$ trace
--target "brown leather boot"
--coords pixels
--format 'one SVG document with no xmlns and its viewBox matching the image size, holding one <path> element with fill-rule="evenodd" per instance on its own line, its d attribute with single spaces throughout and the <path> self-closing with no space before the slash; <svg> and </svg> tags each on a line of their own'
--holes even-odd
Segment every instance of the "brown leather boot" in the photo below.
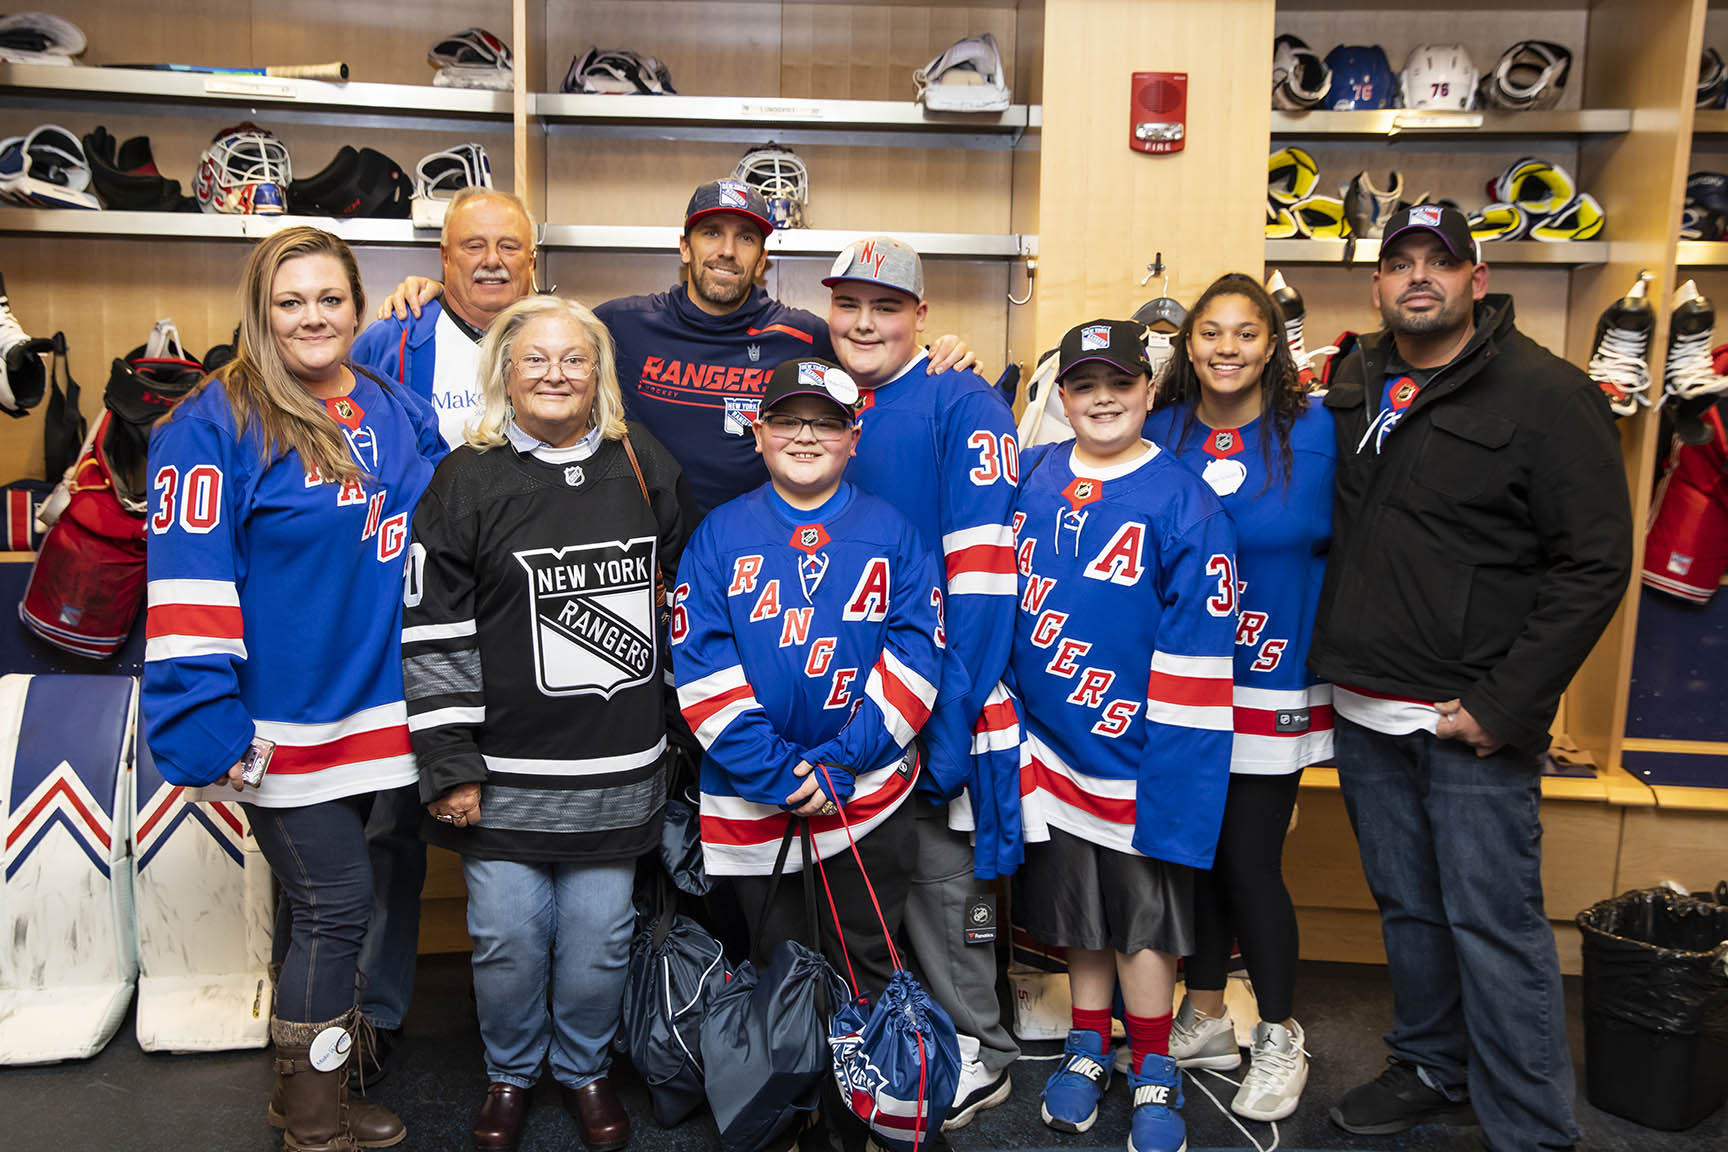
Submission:
<svg viewBox="0 0 1728 1152">
<path fill-rule="evenodd" d="M 283 1120 L 285 1129 L 285 1152 L 352 1152 L 361 1147 L 376 1148 L 392 1146 L 405 1138 L 405 1128 L 397 1117 L 375 1104 L 359 1110 L 349 1097 L 345 1064 L 326 1072 L 313 1067 L 311 1049 L 314 1039 L 328 1027 L 353 1031 L 355 1011 L 332 1020 L 312 1023 L 289 1022 L 272 1017 L 272 1036 L 276 1047 L 275 1068 L 279 1093 L 272 1092 L 271 1111 Z M 356 1130 L 360 1112 L 365 1111 L 366 1121 L 363 1129 Z"/>
</svg>

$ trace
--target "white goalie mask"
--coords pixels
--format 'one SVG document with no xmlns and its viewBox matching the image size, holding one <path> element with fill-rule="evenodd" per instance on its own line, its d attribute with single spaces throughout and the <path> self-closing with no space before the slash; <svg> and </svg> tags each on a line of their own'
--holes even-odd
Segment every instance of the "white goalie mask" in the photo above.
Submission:
<svg viewBox="0 0 1728 1152">
<path fill-rule="evenodd" d="M 279 215 L 285 211 L 288 185 L 291 181 L 291 161 L 285 145 L 274 135 L 248 122 L 218 133 L 201 157 L 194 183 L 194 193 L 204 213 Z"/>
<path fill-rule="evenodd" d="M 789 149 L 771 143 L 746 153 L 733 172 L 733 178 L 745 182 L 758 190 L 767 202 L 771 219 L 776 229 L 805 227 L 809 192 L 808 175 L 804 162 Z"/>
<path fill-rule="evenodd" d="M 1411 50 L 1401 76 L 1403 106 L 1407 109 L 1468 111 L 1474 108 L 1477 94 L 1478 71 L 1464 47 L 1459 44 L 1423 44 Z"/>
</svg>

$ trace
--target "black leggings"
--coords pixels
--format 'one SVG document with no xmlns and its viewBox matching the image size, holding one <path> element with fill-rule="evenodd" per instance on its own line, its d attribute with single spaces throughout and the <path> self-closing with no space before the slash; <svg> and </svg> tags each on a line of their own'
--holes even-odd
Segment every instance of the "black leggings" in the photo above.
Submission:
<svg viewBox="0 0 1728 1152">
<path fill-rule="evenodd" d="M 1204 991 L 1224 990 L 1232 942 L 1239 943 L 1256 995 L 1261 1019 L 1278 1023 L 1293 1015 L 1295 972 L 1298 955 L 1298 928 L 1294 908 L 1283 878 L 1281 864 L 1285 837 L 1296 800 L 1301 772 L 1278 775 L 1230 774 L 1222 826 L 1212 871 L 1195 872 L 1195 952 L 1186 962 L 1186 985 Z"/>
</svg>

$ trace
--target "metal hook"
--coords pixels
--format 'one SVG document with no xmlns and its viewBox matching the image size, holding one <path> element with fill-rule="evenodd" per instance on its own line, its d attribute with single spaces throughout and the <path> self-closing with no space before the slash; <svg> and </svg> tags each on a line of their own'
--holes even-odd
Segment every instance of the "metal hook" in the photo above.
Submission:
<svg viewBox="0 0 1728 1152">
<path fill-rule="evenodd" d="M 1026 292 L 1024 298 L 1016 298 L 1011 291 L 1006 295 L 1010 304 L 1022 306 L 1028 304 L 1033 295 L 1033 284 L 1036 272 L 1037 262 L 1034 257 L 1026 256 L 1025 267 L 1027 282 Z"/>
<path fill-rule="evenodd" d="M 1163 294 L 1168 295 L 1169 276 L 1163 260 L 1161 250 L 1155 254 L 1155 261 L 1146 265 L 1147 273 L 1139 283 L 1142 288 L 1153 278 L 1159 276 L 1163 276 Z"/>
</svg>

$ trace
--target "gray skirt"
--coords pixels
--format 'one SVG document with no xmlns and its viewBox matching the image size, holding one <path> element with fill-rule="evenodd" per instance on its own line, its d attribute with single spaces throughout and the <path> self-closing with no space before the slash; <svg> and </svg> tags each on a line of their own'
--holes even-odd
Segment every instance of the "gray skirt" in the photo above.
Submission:
<svg viewBox="0 0 1728 1152">
<path fill-rule="evenodd" d="M 1193 870 L 1185 866 L 1104 848 L 1054 827 L 1049 842 L 1027 843 L 1025 861 L 1013 878 L 1013 922 L 1044 943 L 1069 948 L 1110 949 L 1127 954 L 1151 948 L 1173 956 L 1185 956 L 1194 950 L 1194 897 Z"/>
</svg>

